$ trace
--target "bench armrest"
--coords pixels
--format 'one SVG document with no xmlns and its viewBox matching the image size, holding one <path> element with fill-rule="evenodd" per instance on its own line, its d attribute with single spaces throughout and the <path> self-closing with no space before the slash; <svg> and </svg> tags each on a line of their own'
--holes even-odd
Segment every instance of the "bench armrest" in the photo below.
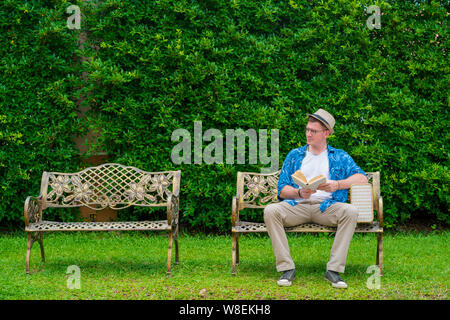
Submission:
<svg viewBox="0 0 450 320">
<path fill-rule="evenodd" d="M 378 206 L 377 219 L 379 223 L 379 226 L 382 227 L 383 225 L 383 200 L 382 196 L 379 196 L 378 202 Z"/>
<path fill-rule="evenodd" d="M 169 225 L 178 225 L 179 211 L 179 201 L 178 192 L 175 194 L 170 194 L 168 198 L 167 205 L 167 220 Z"/>
<path fill-rule="evenodd" d="M 25 226 L 27 226 L 31 223 L 39 222 L 42 221 L 42 210 L 43 212 L 42 203 L 42 195 L 38 196 L 39 197 L 28 196 L 25 201 L 24 208 L 24 218 Z"/>
<path fill-rule="evenodd" d="M 239 222 L 239 194 L 238 194 L 232 198 L 232 227 L 236 226 L 236 223 Z"/>
</svg>

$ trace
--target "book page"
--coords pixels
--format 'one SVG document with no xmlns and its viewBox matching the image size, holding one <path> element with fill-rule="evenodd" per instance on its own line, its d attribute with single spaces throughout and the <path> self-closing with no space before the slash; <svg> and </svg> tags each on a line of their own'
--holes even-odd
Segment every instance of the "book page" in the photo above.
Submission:
<svg viewBox="0 0 450 320">
<path fill-rule="evenodd" d="M 317 187 L 322 184 L 327 182 L 325 181 L 327 181 L 325 176 L 322 175 L 315 177 L 308 182 L 307 188 L 313 190 L 317 190 Z"/>
<path fill-rule="evenodd" d="M 307 180 L 303 173 L 299 170 L 298 170 L 293 174 L 291 176 L 292 178 L 295 183 L 301 187 L 303 187 L 303 188 L 307 186 Z"/>
</svg>

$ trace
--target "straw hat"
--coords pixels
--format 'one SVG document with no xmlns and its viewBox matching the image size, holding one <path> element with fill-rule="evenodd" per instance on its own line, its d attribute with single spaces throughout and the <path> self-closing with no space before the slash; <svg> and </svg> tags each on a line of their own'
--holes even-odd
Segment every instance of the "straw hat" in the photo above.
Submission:
<svg viewBox="0 0 450 320">
<path fill-rule="evenodd" d="M 333 116 L 328 112 L 322 109 L 320 109 L 315 112 L 316 113 L 311 114 L 307 114 L 307 115 L 316 119 L 323 123 L 327 128 L 330 132 L 330 134 L 334 133 L 334 132 L 333 128 L 335 124 L 335 120 Z"/>
</svg>

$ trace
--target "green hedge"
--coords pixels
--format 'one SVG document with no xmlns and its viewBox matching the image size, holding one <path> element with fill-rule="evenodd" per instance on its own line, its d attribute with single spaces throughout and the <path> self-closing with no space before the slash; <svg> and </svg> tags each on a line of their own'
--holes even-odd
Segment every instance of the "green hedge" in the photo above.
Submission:
<svg viewBox="0 0 450 320">
<path fill-rule="evenodd" d="M 20 223 L 25 195 L 37 193 L 41 173 L 44 169 L 61 171 L 82 167 L 71 138 L 86 125 L 99 132 L 98 144 L 92 145 L 91 154 L 101 149 L 109 152 L 109 160 L 150 170 L 182 169 L 181 212 L 183 225 L 200 230 L 230 230 L 231 197 L 235 194 L 236 171 L 260 171 L 262 164 L 250 164 L 247 154 L 245 164 L 174 164 L 171 160 L 171 150 L 178 142 L 170 140 L 174 130 L 184 128 L 194 137 L 194 121 L 202 121 L 203 132 L 214 127 L 225 135 L 226 129 L 278 129 L 280 138 L 280 168 L 288 151 L 306 143 L 303 131 L 307 113 L 323 107 L 335 116 L 337 123 L 329 144 L 347 151 L 365 171 L 381 171 L 386 226 L 391 226 L 414 215 L 423 215 L 449 223 L 448 118 L 448 83 L 449 77 L 447 12 L 443 5 L 435 1 L 274 1 L 162 0 L 157 1 L 94 1 L 89 2 L 45 1 L 8 1 L 0 6 L 2 29 L 2 78 L 1 140 L 2 150 L 0 161 L 2 196 L 0 220 Z M 68 30 L 65 26 L 67 15 L 65 8 L 71 4 L 79 5 L 82 13 L 81 30 Z M 381 29 L 370 30 L 365 24 L 368 17 L 364 7 L 375 4 L 381 8 Z M 76 116 L 76 102 L 79 97 L 89 97 L 83 102 L 92 108 L 82 123 Z M 79 32 L 87 31 L 90 44 L 78 51 L 76 41 Z M 262 212 L 249 211 L 242 214 L 262 219 Z M 81 65 L 72 62 L 81 56 L 90 57 Z M 80 81 L 81 72 L 88 72 L 87 84 Z"/>
<path fill-rule="evenodd" d="M 76 113 L 77 107 L 75 102 L 73 85 L 78 81 L 80 70 L 73 62 L 78 36 L 65 27 L 66 15 L 65 10 L 67 5 L 61 2 L 43 1 L 6 1 L 0 3 L 0 23 L 1 27 L 0 42 L 0 106 L 0 222 L 4 224 L 23 227 L 23 208 L 25 199 L 28 195 L 39 196 L 41 175 L 44 170 L 69 171 L 78 168 L 77 160 L 79 156 L 72 137 L 81 132 L 82 127 Z"/>
</svg>

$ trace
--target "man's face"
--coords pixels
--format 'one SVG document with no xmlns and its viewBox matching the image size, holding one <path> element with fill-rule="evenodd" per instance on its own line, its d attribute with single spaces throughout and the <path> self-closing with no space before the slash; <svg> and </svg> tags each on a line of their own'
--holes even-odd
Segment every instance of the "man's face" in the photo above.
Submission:
<svg viewBox="0 0 450 320">
<path fill-rule="evenodd" d="M 306 128 L 305 132 L 306 134 L 307 144 L 312 145 L 320 145 L 324 143 L 326 139 L 329 135 L 329 130 L 324 129 L 320 123 L 318 122 L 308 122 Z"/>
</svg>

